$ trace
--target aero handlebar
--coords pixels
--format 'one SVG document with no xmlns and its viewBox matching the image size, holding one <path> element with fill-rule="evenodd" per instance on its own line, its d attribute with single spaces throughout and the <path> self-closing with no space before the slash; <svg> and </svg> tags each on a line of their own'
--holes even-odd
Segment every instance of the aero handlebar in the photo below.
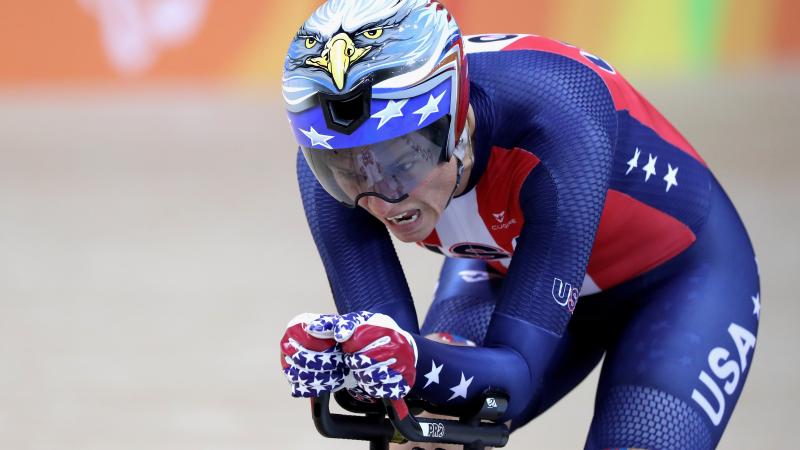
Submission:
<svg viewBox="0 0 800 450">
<path fill-rule="evenodd" d="M 506 410 L 509 401 L 505 396 L 494 393 L 484 393 L 481 404 L 474 407 L 472 412 L 455 420 L 416 417 L 412 412 L 426 410 L 436 412 L 443 411 L 421 401 L 405 400 L 383 400 L 383 403 L 368 404 L 356 401 L 343 390 L 334 395 L 338 403 L 348 411 L 364 415 L 353 415 L 331 414 L 330 409 L 330 393 L 322 393 L 319 397 L 312 399 L 312 417 L 318 431 L 324 436 L 331 438 L 369 441 L 371 449 L 378 450 L 388 449 L 389 442 L 401 442 L 408 441 L 458 444 L 463 445 L 465 450 L 483 450 L 485 446 L 504 447 L 509 439 L 509 430 L 507 426 L 497 422 Z M 409 403 L 413 406 L 413 411 L 409 407 Z"/>
</svg>

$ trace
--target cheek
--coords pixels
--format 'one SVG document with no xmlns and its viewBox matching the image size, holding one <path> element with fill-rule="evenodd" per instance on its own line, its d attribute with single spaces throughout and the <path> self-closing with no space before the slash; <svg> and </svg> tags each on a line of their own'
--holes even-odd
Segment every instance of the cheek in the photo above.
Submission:
<svg viewBox="0 0 800 450">
<path fill-rule="evenodd" d="M 415 206 L 421 209 L 424 214 L 426 227 L 434 227 L 446 206 L 452 192 L 456 180 L 455 168 L 447 164 L 433 172 L 412 194 L 414 200 Z"/>
<path fill-rule="evenodd" d="M 451 164 L 446 164 L 441 169 L 436 171 L 435 176 L 431 181 L 429 192 L 431 202 L 440 210 L 444 209 L 449 198 L 453 191 L 456 180 L 456 171 L 455 167 L 451 167 Z"/>
</svg>

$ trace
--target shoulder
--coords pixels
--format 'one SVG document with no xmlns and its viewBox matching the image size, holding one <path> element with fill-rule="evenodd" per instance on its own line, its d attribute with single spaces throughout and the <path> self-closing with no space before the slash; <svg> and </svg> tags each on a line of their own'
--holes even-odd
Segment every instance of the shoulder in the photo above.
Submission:
<svg viewBox="0 0 800 450">
<path fill-rule="evenodd" d="M 560 41 L 537 35 L 513 34 L 485 34 L 464 36 L 464 43 L 465 53 L 476 59 L 488 57 L 519 58 L 521 53 L 542 53 L 561 56 L 574 61 L 596 72 L 600 75 L 618 75 L 613 66 L 601 58 L 573 45 Z"/>
<path fill-rule="evenodd" d="M 500 140 L 496 143 L 508 149 L 520 145 L 523 138 L 541 130 L 561 129 L 562 123 L 587 123 L 581 118 L 598 114 L 603 115 L 599 123 L 615 123 L 612 117 L 616 110 L 614 98 L 606 80 L 600 72 L 607 73 L 598 64 L 605 66 L 602 62 L 593 63 L 589 54 L 573 46 L 540 36 L 510 35 L 495 35 L 465 36 L 469 65 L 469 78 L 484 94 L 490 107 L 495 138 Z"/>
<path fill-rule="evenodd" d="M 593 91 L 601 95 L 608 95 L 610 83 L 615 82 L 608 78 L 616 75 L 616 71 L 605 61 L 578 48 L 565 43 L 535 35 L 481 35 L 465 37 L 465 47 L 469 63 L 468 67 L 470 80 L 485 89 L 494 99 L 509 102 L 516 106 L 521 102 L 531 102 L 538 103 L 555 97 L 574 96 L 575 92 Z"/>
</svg>

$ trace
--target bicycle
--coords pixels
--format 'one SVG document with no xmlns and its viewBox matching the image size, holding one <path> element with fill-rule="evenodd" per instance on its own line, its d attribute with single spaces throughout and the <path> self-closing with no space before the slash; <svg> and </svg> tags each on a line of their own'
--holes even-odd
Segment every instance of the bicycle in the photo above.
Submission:
<svg viewBox="0 0 800 450">
<path fill-rule="evenodd" d="M 451 409 L 432 405 L 420 399 L 407 398 L 393 401 L 384 399 L 381 403 L 366 403 L 355 400 L 345 391 L 339 391 L 333 395 L 337 403 L 345 410 L 358 415 L 335 414 L 330 412 L 330 393 L 322 393 L 319 397 L 312 399 L 312 417 L 317 430 L 324 436 L 330 438 L 369 441 L 371 450 L 388 450 L 390 443 L 403 443 L 407 441 L 463 445 L 464 450 L 483 450 L 487 447 L 503 447 L 507 444 L 510 432 L 508 426 L 499 421 L 507 409 L 508 398 L 499 393 L 486 392 L 477 403 L 464 414 L 464 408 L 460 408 L 460 413 Z M 458 421 L 423 417 L 417 417 L 422 411 L 458 417 Z"/>
</svg>

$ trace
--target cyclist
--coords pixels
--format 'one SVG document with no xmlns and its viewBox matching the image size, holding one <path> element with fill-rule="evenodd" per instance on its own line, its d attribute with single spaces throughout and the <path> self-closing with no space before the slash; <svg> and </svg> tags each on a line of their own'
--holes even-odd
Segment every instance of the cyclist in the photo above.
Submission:
<svg viewBox="0 0 800 450">
<path fill-rule="evenodd" d="M 292 43 L 285 62 L 283 92 L 290 124 L 299 145 L 297 174 L 308 223 L 326 270 L 339 315 L 300 315 L 290 323 L 281 343 L 282 365 L 297 397 L 346 388 L 359 399 L 399 399 L 410 392 L 436 405 L 466 405 L 488 389 L 502 390 L 510 396 L 506 417 L 516 430 L 554 404 L 586 376 L 605 354 L 587 448 L 713 448 L 718 442 L 742 390 L 752 360 L 760 314 L 759 278 L 752 245 L 732 203 L 695 149 L 606 61 L 568 44 L 533 35 L 462 36 L 452 16 L 435 0 L 328 0 L 304 23 Z M 434 301 L 421 328 L 389 231 L 402 242 L 414 242 L 445 257 Z"/>
</svg>

